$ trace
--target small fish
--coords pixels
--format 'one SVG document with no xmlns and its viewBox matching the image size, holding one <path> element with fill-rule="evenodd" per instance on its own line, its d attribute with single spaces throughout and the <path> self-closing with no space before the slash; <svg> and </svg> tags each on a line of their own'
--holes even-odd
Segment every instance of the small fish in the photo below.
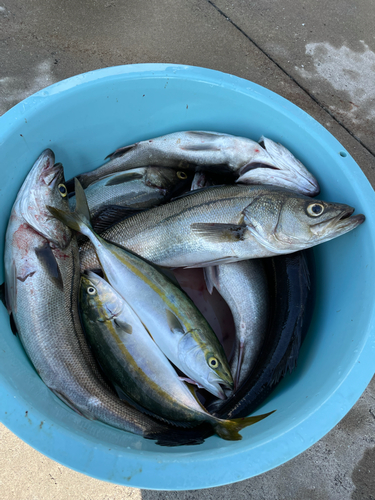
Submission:
<svg viewBox="0 0 375 500">
<path fill-rule="evenodd" d="M 84 337 L 78 314 L 78 296 L 80 275 L 77 243 L 70 230 L 58 220 L 52 217 L 45 204 L 68 211 L 68 201 L 62 165 L 55 162 L 54 153 L 47 148 L 39 157 L 22 185 L 12 210 L 7 230 L 5 246 L 6 299 L 8 310 L 13 316 L 20 339 L 26 352 L 39 375 L 52 392 L 77 413 L 90 419 L 96 419 L 120 429 L 134 433 L 150 439 L 159 439 L 160 443 L 168 445 L 185 444 L 186 438 L 182 435 L 174 436 L 173 428 L 143 414 L 118 398 L 101 376 L 96 362 Z M 194 439 L 194 443 L 203 441 Z"/>
<path fill-rule="evenodd" d="M 186 131 L 174 133 L 129 145 L 118 149 L 113 153 L 109 155 L 110 161 L 93 171 L 81 174 L 78 178 L 84 188 L 99 179 L 115 172 L 136 168 L 151 164 L 157 166 L 177 168 L 189 168 L 193 170 L 207 170 L 217 172 L 235 172 L 238 178 L 238 182 L 257 184 L 269 184 L 294 189 L 307 195 L 314 196 L 318 194 L 320 190 L 318 183 L 312 174 L 283 146 L 263 137 L 257 143 L 247 138 L 220 133 L 203 131 Z"/>
<path fill-rule="evenodd" d="M 355 209 L 341 203 L 330 203 L 310 198 L 281 188 L 269 186 L 249 186 L 236 184 L 231 186 L 215 186 L 191 192 L 169 203 L 135 215 L 113 226 L 102 234 L 103 238 L 124 247 L 150 261 L 164 267 L 204 267 L 244 260 L 291 253 L 314 246 L 345 234 L 363 223 L 365 219 L 364 215 L 351 216 Z M 98 262 L 94 250 L 88 242 L 80 247 L 81 269 L 98 269 Z"/>
<path fill-rule="evenodd" d="M 119 294 L 103 279 L 90 272 L 87 276 L 82 276 L 80 299 L 83 323 L 91 345 L 102 366 L 111 378 L 129 398 L 130 402 L 142 410 L 166 421 L 185 427 L 198 425 L 205 422 L 210 424 L 216 433 L 225 440 L 240 440 L 241 436 L 238 431 L 263 419 L 272 413 L 231 421 L 218 419 L 208 414 L 195 398 L 190 390 L 179 378 L 173 368 L 154 342 L 139 318 Z"/>
<path fill-rule="evenodd" d="M 185 170 L 176 170 L 168 168 L 149 166 L 112 174 L 91 184 L 86 188 L 85 193 L 89 207 L 93 226 L 97 232 L 106 229 L 120 220 L 132 214 L 132 210 L 142 210 L 151 208 L 166 202 L 173 196 L 177 196 L 190 187 L 193 176 L 192 172 Z M 75 209 L 75 195 L 70 193 L 69 204 L 71 209 Z"/>
<path fill-rule="evenodd" d="M 232 388 L 233 381 L 223 348 L 208 323 L 185 293 L 154 266 L 138 256 L 106 241 L 92 231 L 89 212 L 83 190 L 77 180 L 75 189 L 77 200 L 76 212 L 71 213 L 50 207 L 52 214 L 71 228 L 87 236 L 93 244 L 105 276 L 111 285 L 128 303 L 141 319 L 156 343 L 171 362 L 185 374 L 191 382 L 195 383 L 220 398 L 225 397 L 222 387 Z"/>
<path fill-rule="evenodd" d="M 204 268 L 206 283 L 210 294 L 215 287 L 231 309 L 235 326 L 234 353 L 231 364 L 231 369 L 234 382 L 234 391 L 240 387 L 251 371 L 257 360 L 265 339 L 268 317 L 268 298 L 267 281 L 262 261 L 258 259 L 254 259 Z"/>
</svg>

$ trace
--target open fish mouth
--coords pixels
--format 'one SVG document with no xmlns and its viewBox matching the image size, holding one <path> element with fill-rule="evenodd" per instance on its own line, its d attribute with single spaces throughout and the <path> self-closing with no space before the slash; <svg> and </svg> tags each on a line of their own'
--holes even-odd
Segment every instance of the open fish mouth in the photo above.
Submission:
<svg viewBox="0 0 375 500">
<path fill-rule="evenodd" d="M 53 188 L 57 181 L 63 178 L 62 163 L 58 162 L 59 163 L 55 163 L 52 167 L 47 164 L 42 170 L 41 175 L 40 173 L 40 178 L 44 183 L 52 188 Z"/>
<path fill-rule="evenodd" d="M 208 379 L 207 381 L 210 387 L 210 392 L 220 399 L 226 399 L 226 395 L 225 394 L 224 389 L 228 390 L 233 390 L 233 383 L 231 384 L 219 378 L 215 375 L 215 374 L 211 373 L 208 375 Z"/>
<path fill-rule="evenodd" d="M 352 216 L 355 210 L 355 209 L 351 207 L 346 207 L 341 213 L 329 220 L 318 223 L 310 227 L 311 230 L 315 235 L 324 236 L 324 233 L 327 233 L 327 238 L 330 239 L 336 236 L 343 234 L 350 231 L 358 226 L 364 222 L 365 218 L 364 214 L 359 214 L 355 216 Z"/>
</svg>

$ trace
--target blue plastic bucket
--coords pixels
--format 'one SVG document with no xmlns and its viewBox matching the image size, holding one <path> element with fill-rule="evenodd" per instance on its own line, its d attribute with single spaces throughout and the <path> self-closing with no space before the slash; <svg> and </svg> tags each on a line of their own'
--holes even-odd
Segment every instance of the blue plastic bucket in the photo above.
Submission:
<svg viewBox="0 0 375 500">
<path fill-rule="evenodd" d="M 282 143 L 294 153 L 321 182 L 321 199 L 347 203 L 366 215 L 367 221 L 354 231 L 316 248 L 317 278 L 317 301 L 315 314 L 294 373 L 286 377 L 260 409 L 261 413 L 277 409 L 275 413 L 263 421 L 242 431 L 243 441 L 229 442 L 214 436 L 198 447 L 162 448 L 147 440 L 81 417 L 68 408 L 49 391 L 35 372 L 16 337 L 12 335 L 6 310 L 0 307 L 0 420 L 17 435 L 40 452 L 71 468 L 99 479 L 141 488 L 179 490 L 212 487 L 242 480 L 274 468 L 302 452 L 333 428 L 358 399 L 374 373 L 374 313 L 375 197 L 372 188 L 357 164 L 331 134 L 299 108 L 277 95 L 251 82 L 215 71 L 193 67 L 152 64 L 114 67 L 79 75 L 51 86 L 24 100 L 0 118 L 1 206 L 0 234 L 4 235 L 11 208 L 19 188 L 38 155 L 46 148 L 51 148 L 64 165 L 67 178 L 100 165 L 106 156 L 119 146 L 176 131 L 193 129 L 220 131 L 258 140 L 261 134 Z"/>
</svg>

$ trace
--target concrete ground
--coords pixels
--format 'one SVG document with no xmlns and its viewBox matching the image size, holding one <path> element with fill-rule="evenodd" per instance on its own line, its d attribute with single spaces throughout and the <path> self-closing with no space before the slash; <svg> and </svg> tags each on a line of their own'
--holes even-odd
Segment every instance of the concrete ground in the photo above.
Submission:
<svg viewBox="0 0 375 500">
<path fill-rule="evenodd" d="M 0 0 L 0 114 L 39 89 L 76 74 L 103 67 L 130 63 L 157 62 L 178 63 L 212 68 L 251 80 L 285 97 L 306 111 L 330 131 L 345 147 L 361 167 L 371 183 L 375 186 L 375 38 L 374 34 L 375 8 L 372 0 L 309 1 L 235 0 L 79 0 Z M 139 490 L 100 482 L 67 469 L 46 458 L 18 439 L 4 427 L 0 425 L 0 498 L 8 500 L 65 499 L 142 499 L 146 500 L 169 499 L 222 498 L 330 500 L 375 500 L 375 380 L 374 378 L 358 402 L 342 421 L 325 437 L 301 455 L 276 469 L 257 477 L 229 486 L 193 492 L 170 493 Z"/>
</svg>

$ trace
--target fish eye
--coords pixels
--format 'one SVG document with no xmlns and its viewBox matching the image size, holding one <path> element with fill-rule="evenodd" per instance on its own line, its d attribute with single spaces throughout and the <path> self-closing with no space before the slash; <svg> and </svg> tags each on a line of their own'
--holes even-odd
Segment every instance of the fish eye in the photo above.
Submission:
<svg viewBox="0 0 375 500">
<path fill-rule="evenodd" d="M 67 195 L 67 189 L 65 185 L 63 184 L 59 184 L 58 187 L 58 189 L 62 197 L 66 197 Z"/>
<path fill-rule="evenodd" d="M 313 203 L 309 205 L 308 204 L 307 210 L 308 214 L 314 217 L 320 216 L 323 212 L 324 211 L 324 207 L 322 204 L 318 203 Z"/>
<path fill-rule="evenodd" d="M 90 286 L 87 289 L 87 293 L 90 295 L 95 295 L 96 293 L 96 289 L 94 287 Z"/>
<path fill-rule="evenodd" d="M 186 180 L 188 176 L 187 175 L 186 173 L 182 171 L 178 171 L 177 173 L 177 177 L 182 180 Z"/>
<path fill-rule="evenodd" d="M 219 364 L 218 360 L 214 357 L 210 357 L 208 360 L 208 363 L 210 367 L 215 369 L 218 368 Z"/>
</svg>

